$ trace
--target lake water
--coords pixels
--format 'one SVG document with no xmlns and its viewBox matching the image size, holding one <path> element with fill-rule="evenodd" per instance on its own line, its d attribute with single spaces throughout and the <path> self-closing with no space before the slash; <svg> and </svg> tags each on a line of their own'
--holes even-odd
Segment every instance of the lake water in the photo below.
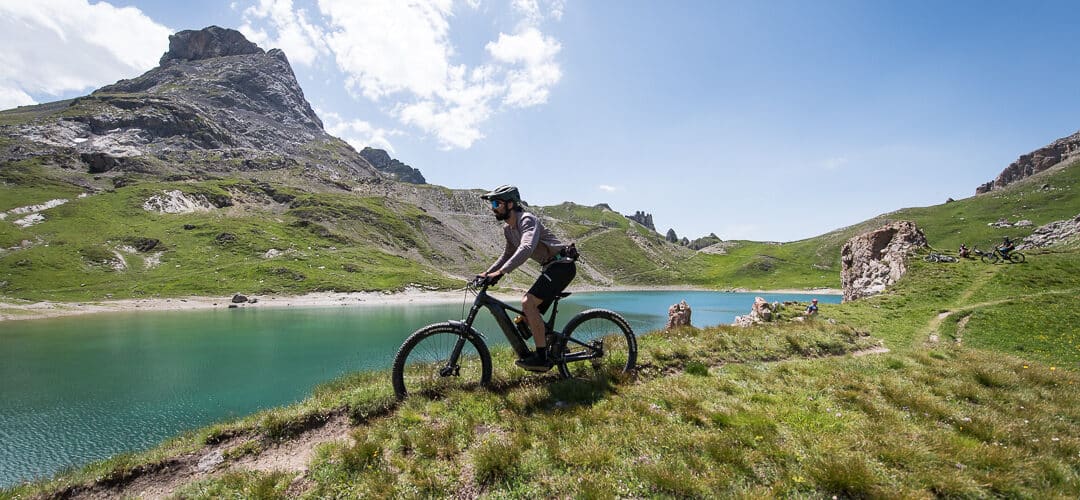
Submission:
<svg viewBox="0 0 1080 500">
<path fill-rule="evenodd" d="M 426 324 L 462 318 L 462 303 L 446 304 L 359 305 L 322 308 L 247 308 L 204 311 L 111 313 L 41 320 L 0 322 L 0 488 L 123 452 L 148 448 L 183 431 L 303 399 L 317 385 L 352 371 L 388 369 L 401 342 L 413 331 Z M 756 295 L 771 301 L 808 300 L 812 295 L 664 291 L 577 293 L 560 304 L 558 328 L 579 310 L 596 307 L 612 309 L 626 317 L 638 334 L 664 327 L 668 306 L 684 299 L 693 307 L 693 324 L 703 326 L 731 323 L 735 315 L 747 313 Z M 493 345 L 506 340 L 485 311 L 477 325 Z M 822 303 L 840 303 L 840 296 L 816 295 Z"/>
</svg>

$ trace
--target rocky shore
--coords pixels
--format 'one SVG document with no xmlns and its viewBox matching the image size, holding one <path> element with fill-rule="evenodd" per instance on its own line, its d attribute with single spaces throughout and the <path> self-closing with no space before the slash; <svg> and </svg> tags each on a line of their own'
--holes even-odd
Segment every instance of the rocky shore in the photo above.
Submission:
<svg viewBox="0 0 1080 500">
<path fill-rule="evenodd" d="M 466 300 L 463 290 L 435 291 L 410 288 L 399 292 L 320 292 L 294 296 L 284 295 L 252 296 L 258 301 L 233 304 L 231 297 L 191 297 L 136 299 L 78 302 L 32 302 L 0 298 L 0 321 L 40 319 L 98 313 L 144 311 L 170 311 L 224 309 L 234 306 L 238 308 L 322 307 L 397 304 L 402 303 L 451 303 Z M 713 290 L 692 287 L 666 286 L 641 287 L 635 286 L 603 287 L 584 286 L 570 288 L 571 292 L 632 291 L 670 291 L 675 290 L 762 293 L 808 293 L 824 295 L 840 295 L 842 290 L 817 288 L 812 290 L 800 289 L 754 290 L 745 289 Z M 493 293 L 505 300 L 516 300 L 524 290 L 504 289 Z"/>
</svg>

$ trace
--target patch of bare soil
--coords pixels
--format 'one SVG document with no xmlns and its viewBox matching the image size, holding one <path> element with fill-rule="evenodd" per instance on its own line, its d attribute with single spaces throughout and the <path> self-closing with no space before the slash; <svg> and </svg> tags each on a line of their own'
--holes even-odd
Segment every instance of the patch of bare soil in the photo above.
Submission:
<svg viewBox="0 0 1080 500">
<path fill-rule="evenodd" d="M 350 422 L 345 412 L 335 412 L 325 423 L 282 442 L 263 442 L 261 451 L 231 460 L 225 458 L 226 452 L 237 448 L 258 437 L 245 434 L 205 447 L 197 452 L 170 459 L 160 466 L 144 471 L 137 471 L 132 478 L 125 480 L 121 479 L 112 484 L 99 483 L 71 494 L 71 498 L 93 499 L 131 498 L 156 499 L 168 498 L 185 485 L 237 471 L 258 471 L 262 472 L 279 471 L 295 473 L 296 477 L 290 490 L 291 494 L 300 495 L 308 486 L 307 476 L 309 464 L 317 447 L 324 443 L 350 440 Z"/>
</svg>

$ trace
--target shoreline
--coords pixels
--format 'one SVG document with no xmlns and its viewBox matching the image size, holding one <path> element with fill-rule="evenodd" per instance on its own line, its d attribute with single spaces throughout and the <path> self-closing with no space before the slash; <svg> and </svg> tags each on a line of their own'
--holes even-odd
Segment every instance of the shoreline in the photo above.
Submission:
<svg viewBox="0 0 1080 500">
<path fill-rule="evenodd" d="M 0 322 L 54 318 L 102 313 L 148 311 L 152 312 L 227 309 L 234 305 L 229 297 L 188 296 L 169 298 L 127 299 L 79 302 L 55 302 L 51 301 L 29 302 L 0 297 Z M 248 296 L 258 302 L 236 304 L 238 309 L 249 308 L 323 307 L 401 304 L 408 303 L 425 304 L 461 302 L 465 296 L 463 290 L 435 291 L 410 288 L 400 292 L 316 292 L 300 295 Z M 804 289 L 753 290 L 740 288 L 719 290 L 688 286 L 615 286 L 611 287 L 581 286 L 568 289 L 574 293 L 640 291 L 697 291 L 733 293 L 779 293 L 831 295 L 841 295 L 842 290 L 828 288 L 808 290 Z M 511 289 L 498 289 L 494 294 L 506 301 L 505 295 L 521 293 L 525 290 Z"/>
</svg>

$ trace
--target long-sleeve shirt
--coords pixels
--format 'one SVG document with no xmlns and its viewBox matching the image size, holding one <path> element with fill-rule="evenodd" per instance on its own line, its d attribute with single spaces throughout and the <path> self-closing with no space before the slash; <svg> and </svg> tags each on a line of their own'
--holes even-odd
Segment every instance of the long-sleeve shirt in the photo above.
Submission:
<svg viewBox="0 0 1080 500">
<path fill-rule="evenodd" d="M 542 264 L 549 262 L 565 245 L 551 231 L 544 227 L 536 216 L 528 212 L 519 212 L 516 224 L 505 223 L 503 227 L 506 244 L 503 255 L 485 272 L 490 273 L 500 269 L 505 274 L 517 268 L 530 258 Z"/>
</svg>

